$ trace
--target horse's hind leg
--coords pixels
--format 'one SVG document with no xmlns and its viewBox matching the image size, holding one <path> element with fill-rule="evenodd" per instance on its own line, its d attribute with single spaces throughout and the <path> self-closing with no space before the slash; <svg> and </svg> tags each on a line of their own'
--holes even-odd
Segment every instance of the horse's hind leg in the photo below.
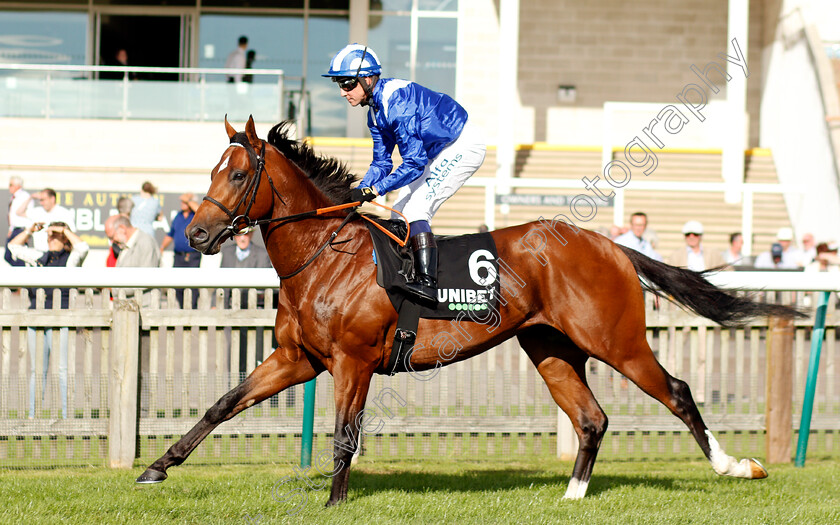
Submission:
<svg viewBox="0 0 840 525">
<path fill-rule="evenodd" d="M 277 349 L 240 384 L 223 396 L 207 411 L 202 419 L 161 457 L 151 465 L 146 470 L 136 481 L 140 483 L 156 483 L 165 480 L 167 476 L 166 471 L 169 467 L 183 463 L 189 455 L 213 429 L 223 422 L 230 419 L 240 412 L 289 387 L 309 380 L 315 377 L 320 371 L 315 369 L 303 352 L 298 349 Z"/>
<path fill-rule="evenodd" d="M 519 342 L 545 381 L 554 400 L 569 417 L 577 434 L 580 444 L 572 475 L 564 499 L 579 499 L 585 496 L 600 445 L 608 424 L 607 417 L 595 399 L 585 380 L 585 366 L 588 356 L 561 333 L 547 327 L 533 330 L 519 336 Z"/>
<path fill-rule="evenodd" d="M 659 401 L 686 424 L 714 469 L 718 474 L 744 478 L 758 479 L 767 477 L 767 471 L 756 459 L 744 459 L 739 461 L 725 453 L 706 426 L 694 401 L 687 383 L 670 375 L 657 361 L 646 340 L 643 328 L 638 331 L 639 335 L 633 338 L 632 343 L 624 347 L 618 355 L 606 353 L 598 356 L 623 374 L 649 395 Z"/>
</svg>

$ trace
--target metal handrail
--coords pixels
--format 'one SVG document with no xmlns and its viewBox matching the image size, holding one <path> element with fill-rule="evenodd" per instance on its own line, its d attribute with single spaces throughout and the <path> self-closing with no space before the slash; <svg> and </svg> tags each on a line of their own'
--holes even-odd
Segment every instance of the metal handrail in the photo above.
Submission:
<svg viewBox="0 0 840 525">
<path fill-rule="evenodd" d="M 292 77 L 284 75 L 284 70 L 278 69 L 199 68 L 188 67 L 184 68 L 131 66 L 77 65 L 50 65 L 28 64 L 0 64 L 0 70 L 51 71 L 73 71 L 96 72 L 159 73 L 188 74 L 211 74 L 228 75 L 241 74 L 264 75 L 276 75 L 291 79 L 298 80 L 302 77 Z"/>
</svg>

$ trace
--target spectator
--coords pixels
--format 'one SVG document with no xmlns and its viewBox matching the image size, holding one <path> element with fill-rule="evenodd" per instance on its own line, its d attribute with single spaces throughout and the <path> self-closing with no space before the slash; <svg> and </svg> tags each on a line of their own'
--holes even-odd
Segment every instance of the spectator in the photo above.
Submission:
<svg viewBox="0 0 840 525">
<path fill-rule="evenodd" d="M 103 61 L 105 65 L 110 66 L 125 67 L 129 66 L 127 49 L 121 47 L 117 49 L 111 59 Z M 129 80 L 137 80 L 137 73 L 133 72 L 117 71 L 102 71 L 98 74 L 100 79 L 111 80 L 123 80 L 127 73 Z"/>
<path fill-rule="evenodd" d="M 7 248 L 5 252 L 4 258 L 7 263 L 12 266 L 22 266 L 26 263 L 12 257 L 11 252 L 8 248 L 8 243 L 32 223 L 27 217 L 28 212 L 34 207 L 29 192 L 23 189 L 23 181 L 21 177 L 13 176 L 9 178 L 9 190 L 10 196 L 8 212 L 8 223 L 9 227 L 7 235 L 6 244 Z"/>
<path fill-rule="evenodd" d="M 815 261 L 817 254 L 814 237 L 812 233 L 805 233 L 802 238 L 802 249 L 800 250 L 801 256 L 798 265 L 804 267 Z"/>
<path fill-rule="evenodd" d="M 160 245 L 160 254 L 174 241 L 174 263 L 172 267 L 199 268 L 202 254 L 191 247 L 186 236 L 186 229 L 192 220 L 199 205 L 192 193 L 186 193 L 180 196 L 181 210 L 173 219 L 169 232 Z M 183 301 L 184 289 L 178 288 L 176 292 L 176 297 L 181 308 L 183 308 Z M 197 308 L 198 296 L 198 290 L 192 290 L 192 309 Z"/>
<path fill-rule="evenodd" d="M 743 244 L 743 235 L 739 232 L 730 234 L 729 239 L 729 248 L 723 252 L 722 257 L 726 264 L 733 265 L 744 264 L 742 252 Z"/>
<path fill-rule="evenodd" d="M 116 262 L 116 267 L 158 267 L 160 263 L 160 256 L 154 239 L 144 232 L 132 226 L 130 219 L 121 215 L 113 215 L 107 219 L 104 226 L 106 235 L 112 243 L 120 245 L 121 250 Z"/>
<path fill-rule="evenodd" d="M 609 229 L 609 238 L 614 241 L 624 233 L 628 230 L 621 226 L 617 225 L 611 225 Z"/>
<path fill-rule="evenodd" d="M 256 58 L 256 50 L 248 50 L 246 56 L 246 60 L 245 69 L 252 69 L 254 62 Z M 249 73 L 242 76 L 242 81 L 246 83 L 253 83 L 253 75 Z"/>
<path fill-rule="evenodd" d="M 156 195 L 158 189 L 149 181 L 143 183 L 140 194 L 132 197 L 133 207 L 131 211 L 130 217 L 132 224 L 154 238 L 155 234 L 153 223 L 157 220 L 161 213 L 161 205 L 159 199 Z"/>
<path fill-rule="evenodd" d="M 117 208 L 118 214 L 125 217 L 129 217 L 135 203 L 129 197 L 120 197 L 117 202 Z M 106 262 L 106 267 L 115 267 L 117 259 L 121 250 L 120 245 L 109 241 L 110 244 L 108 256 Z"/>
<path fill-rule="evenodd" d="M 489 231 L 489 229 L 487 225 L 482 223 L 478 228 L 478 233 L 488 233 Z"/>
<path fill-rule="evenodd" d="M 27 227 L 8 244 L 14 258 L 23 262 L 28 266 L 59 267 L 76 267 L 81 265 L 89 250 L 89 246 L 83 241 L 64 222 L 53 222 L 46 227 L 41 223 L 35 223 Z M 59 382 L 62 418 L 67 419 L 67 391 L 68 345 L 69 329 L 61 326 L 59 337 Z M 35 417 L 35 381 L 37 332 L 35 328 L 27 328 L 28 348 L 30 356 L 29 419 Z M 51 351 L 53 342 L 52 328 L 45 328 L 43 338 L 43 364 L 41 397 L 43 402 Z M 25 246 L 28 237 L 34 233 L 44 229 L 48 240 L 48 250 L 44 251 Z M 69 288 L 60 288 L 60 309 L 69 309 Z M 44 308 L 53 309 L 53 290 L 47 287 Z M 30 290 L 30 309 L 36 309 L 36 290 Z"/>
<path fill-rule="evenodd" d="M 631 215 L 630 220 L 630 230 L 617 237 L 614 242 L 617 244 L 630 248 L 645 255 L 650 258 L 658 261 L 662 261 L 662 256 L 655 251 L 652 245 L 644 236 L 647 226 L 647 217 L 645 213 L 641 212 L 636 212 Z"/>
<path fill-rule="evenodd" d="M 232 51 L 227 58 L 224 67 L 226 69 L 245 69 L 247 61 L 246 51 L 248 43 L 248 38 L 245 36 L 240 36 L 237 48 Z M 240 73 L 227 75 L 227 82 L 232 83 L 237 83 L 243 81 L 243 75 Z"/>
<path fill-rule="evenodd" d="M 247 233 L 234 236 L 234 244 L 227 243 L 222 247 L 221 252 L 222 256 L 221 263 L 221 268 L 269 268 L 272 266 L 267 251 L 261 246 L 257 245 L 252 242 L 253 230 Z M 229 307 L 230 299 L 229 293 L 224 298 L 228 308 Z"/>
<path fill-rule="evenodd" d="M 691 220 L 684 224 L 682 231 L 685 237 L 686 246 L 678 249 L 671 253 L 668 260 L 670 265 L 685 267 L 694 271 L 701 271 L 713 269 L 725 265 L 724 260 L 717 251 L 705 249 L 702 244 L 703 226 L 699 221 Z"/>
<path fill-rule="evenodd" d="M 157 248 L 156 241 L 146 233 L 132 225 L 129 218 L 120 214 L 111 216 L 107 219 L 104 226 L 106 235 L 112 243 L 120 247 L 120 252 L 116 262 L 116 267 L 158 267 L 160 263 L 160 253 Z M 150 340 L 148 332 L 142 332 L 140 336 L 140 360 L 141 374 L 149 374 L 149 362 Z M 151 305 L 151 295 L 150 291 L 144 291 L 141 297 L 142 306 L 147 307 Z M 142 399 L 140 407 L 141 415 L 148 414 L 148 400 Z"/>
<path fill-rule="evenodd" d="M 759 254 L 755 262 L 755 267 L 759 269 L 794 269 L 798 268 L 796 265 L 789 261 L 784 261 L 784 249 L 781 243 L 773 243 L 770 250 Z"/>
<path fill-rule="evenodd" d="M 69 230 L 75 231 L 75 226 L 73 214 L 69 209 L 57 204 L 57 193 L 51 188 L 47 188 L 40 192 L 37 192 L 31 195 L 29 199 L 36 199 L 40 202 L 41 206 L 33 208 L 26 216 L 34 223 L 49 224 L 55 222 L 61 222 L 68 225 Z M 35 249 L 44 252 L 49 251 L 47 233 L 43 228 L 39 231 L 36 231 L 32 236 Z"/>
<path fill-rule="evenodd" d="M 245 234 L 234 236 L 234 244 L 228 243 L 221 248 L 222 257 L 220 267 L 225 268 L 268 268 L 272 267 L 267 251 L 262 247 L 252 243 L 253 231 Z M 239 359 L 239 370 L 240 374 L 247 372 L 247 328 L 240 328 Z M 248 309 L 248 289 L 240 289 L 239 308 Z M 224 289 L 224 307 L 230 309 L 232 305 L 230 289 Z M 264 330 L 260 329 L 256 331 L 256 347 L 261 348 L 264 344 L 263 334 Z M 262 308 L 264 304 L 264 295 L 259 293 L 256 306 Z M 225 330 L 229 340 L 229 330 Z"/>
<path fill-rule="evenodd" d="M 130 218 L 132 212 L 134 207 L 134 203 L 132 199 L 124 196 L 118 199 L 117 204 L 117 213 L 126 217 Z"/>
<path fill-rule="evenodd" d="M 783 252 L 782 259 L 782 267 L 787 268 L 794 268 L 801 267 L 802 254 L 799 249 L 792 245 L 793 237 L 793 232 L 791 228 L 787 227 L 782 227 L 777 233 L 776 240 L 782 247 Z"/>
<path fill-rule="evenodd" d="M 812 272 L 836 272 L 840 271 L 840 257 L 838 257 L 838 245 L 834 243 L 830 244 L 824 243 L 819 243 L 815 248 L 816 257 L 810 264 L 805 267 L 805 271 Z"/>
</svg>

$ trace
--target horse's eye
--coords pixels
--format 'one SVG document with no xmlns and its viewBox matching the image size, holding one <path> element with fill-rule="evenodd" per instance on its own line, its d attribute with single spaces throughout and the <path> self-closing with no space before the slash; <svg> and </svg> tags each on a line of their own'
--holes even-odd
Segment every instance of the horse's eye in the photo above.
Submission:
<svg viewBox="0 0 840 525">
<path fill-rule="evenodd" d="M 232 179 L 235 181 L 241 181 L 245 179 L 246 178 L 246 174 L 244 172 L 240 171 L 234 171 L 232 175 Z"/>
</svg>

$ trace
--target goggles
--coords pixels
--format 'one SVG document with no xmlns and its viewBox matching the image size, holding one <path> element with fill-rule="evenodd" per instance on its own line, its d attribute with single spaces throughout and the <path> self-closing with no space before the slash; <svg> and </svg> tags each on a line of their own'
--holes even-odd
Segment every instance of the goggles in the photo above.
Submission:
<svg viewBox="0 0 840 525">
<path fill-rule="evenodd" d="M 359 81 L 358 77 L 334 77 L 333 81 L 338 84 L 341 90 L 349 92 L 355 88 Z"/>
</svg>

